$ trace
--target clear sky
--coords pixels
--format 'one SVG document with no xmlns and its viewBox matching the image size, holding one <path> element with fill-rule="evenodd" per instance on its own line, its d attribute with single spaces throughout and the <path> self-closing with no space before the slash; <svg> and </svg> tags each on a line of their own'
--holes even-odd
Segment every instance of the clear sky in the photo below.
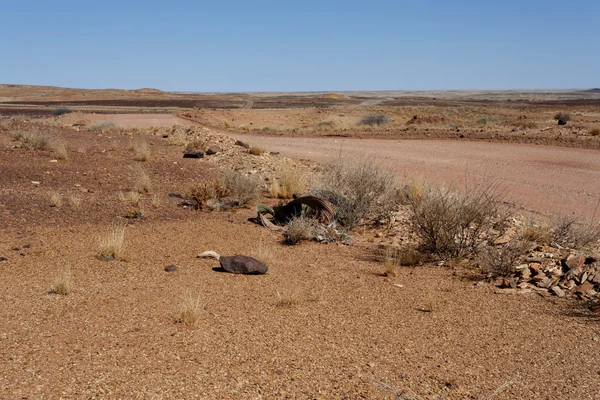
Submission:
<svg viewBox="0 0 600 400">
<path fill-rule="evenodd" d="M 112 1 L 52 1 L 2 0 L 0 4 L 0 83 L 31 84 L 87 88 L 119 88 L 130 89 L 146 87 L 179 91 L 300 91 L 555 88 L 588 88 L 600 86 L 600 0 L 512 0 L 316 1 L 310 0 L 288 1 L 237 0 L 221 1 Z"/>
</svg>

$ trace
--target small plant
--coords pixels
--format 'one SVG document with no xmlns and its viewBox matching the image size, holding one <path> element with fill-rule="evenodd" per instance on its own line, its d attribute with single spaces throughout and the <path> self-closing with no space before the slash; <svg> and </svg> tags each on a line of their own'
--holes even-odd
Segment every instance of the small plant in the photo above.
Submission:
<svg viewBox="0 0 600 400">
<path fill-rule="evenodd" d="M 144 212 L 142 207 L 138 205 L 136 205 L 129 208 L 127 215 L 125 215 L 125 218 L 132 219 L 141 219 L 145 217 Z"/>
<path fill-rule="evenodd" d="M 82 197 L 76 194 L 71 194 L 69 197 L 69 203 L 74 207 L 80 207 L 80 206 L 82 202 Z"/>
<path fill-rule="evenodd" d="M 20 131 L 14 134 L 14 138 L 20 142 L 24 147 L 29 148 L 35 150 L 47 150 L 50 144 L 50 140 L 47 135 L 29 131 L 25 132 Z"/>
<path fill-rule="evenodd" d="M 594 244 L 598 244 L 600 240 L 600 227 L 594 226 L 592 222 L 589 225 L 577 223 L 578 217 L 562 216 L 557 219 L 554 224 L 554 228 L 552 232 L 552 242 L 560 245 L 561 246 L 576 249 L 581 249 L 586 248 Z"/>
<path fill-rule="evenodd" d="M 287 289 L 280 293 L 278 289 L 276 292 L 278 300 L 277 299 L 276 306 L 278 307 L 287 308 L 291 308 L 300 304 L 301 300 L 300 295 L 298 289 Z"/>
<path fill-rule="evenodd" d="M 63 295 L 65 296 L 71 293 L 73 284 L 72 274 L 69 266 L 67 266 L 59 273 L 55 279 L 52 290 L 53 294 Z"/>
<path fill-rule="evenodd" d="M 279 175 L 279 179 L 275 178 L 274 177 L 269 188 L 269 192 L 272 198 L 291 199 L 294 194 L 302 193 L 306 190 L 307 184 L 306 174 L 293 167 L 287 163 L 282 166 Z"/>
<path fill-rule="evenodd" d="M 148 193 L 152 190 L 152 185 L 151 180 L 149 175 L 145 170 L 141 168 L 138 168 L 134 170 L 136 175 L 136 188 L 137 188 L 139 192 Z"/>
<path fill-rule="evenodd" d="M 313 221 L 309 218 L 302 217 L 298 217 L 293 219 L 287 224 L 286 229 L 284 233 L 284 242 L 288 244 L 293 245 L 297 244 L 303 240 L 309 240 L 313 238 L 313 232 L 314 226 Z"/>
<path fill-rule="evenodd" d="M 98 245 L 98 254 L 97 258 L 103 261 L 120 260 L 123 258 L 125 227 L 123 226 L 113 226 L 106 236 L 99 238 Z"/>
<path fill-rule="evenodd" d="M 152 197 L 151 204 L 154 209 L 155 209 L 159 208 L 161 204 L 161 199 L 160 195 L 156 194 Z"/>
<path fill-rule="evenodd" d="M 55 109 L 51 112 L 52 117 L 53 116 L 59 116 L 71 113 L 74 111 L 72 109 L 63 107 L 60 107 Z"/>
<path fill-rule="evenodd" d="M 185 150 L 189 152 L 194 152 L 205 151 L 208 147 L 208 143 L 203 139 L 198 137 L 194 137 L 192 140 L 187 143 Z"/>
<path fill-rule="evenodd" d="M 54 143 L 53 147 L 56 154 L 57 159 L 62 160 L 67 160 L 68 158 L 68 152 L 64 142 L 60 141 Z"/>
<path fill-rule="evenodd" d="M 554 119 L 558 121 L 558 125 L 566 125 L 568 121 L 569 121 L 572 119 L 572 115 L 570 113 L 562 112 L 558 112 L 554 117 Z"/>
<path fill-rule="evenodd" d="M 528 248 L 527 243 L 514 240 L 502 246 L 485 246 L 479 253 L 479 265 L 484 272 L 494 276 L 508 276 L 515 273 L 518 260 L 525 254 Z"/>
<path fill-rule="evenodd" d="M 248 153 L 252 155 L 261 155 L 265 153 L 265 151 L 263 147 L 257 146 L 253 145 L 255 146 L 251 146 L 248 150 Z"/>
<path fill-rule="evenodd" d="M 179 309 L 175 318 L 175 322 L 182 324 L 189 327 L 196 327 L 200 319 L 202 309 L 202 305 L 201 301 L 200 296 L 195 296 L 190 293 L 186 293 L 183 297 Z"/>
<path fill-rule="evenodd" d="M 525 222 L 520 234 L 521 239 L 527 241 L 534 243 L 541 244 L 549 244 L 551 240 L 552 236 L 552 229 L 549 225 L 540 223 L 533 218 L 528 218 Z"/>
<path fill-rule="evenodd" d="M 385 270 L 384 275 L 388 277 L 394 277 L 396 274 L 396 270 L 399 264 L 398 255 L 398 251 L 392 247 L 388 246 L 381 251 L 380 259 L 384 266 Z"/>
<path fill-rule="evenodd" d="M 55 207 L 58 208 L 62 206 L 63 200 L 61 195 L 59 192 L 53 191 L 54 192 L 50 192 L 50 203 L 51 207 Z"/>
<path fill-rule="evenodd" d="M 222 184 L 220 180 L 215 179 L 204 181 L 189 188 L 184 197 L 192 205 L 194 209 L 199 210 L 206 208 L 212 208 L 206 203 L 210 200 L 220 200 L 225 198 L 230 195 L 230 190 Z"/>
<path fill-rule="evenodd" d="M 590 129 L 589 134 L 592 136 L 600 136 L 600 127 L 594 127 Z"/>
<path fill-rule="evenodd" d="M 123 191 L 119 192 L 119 199 L 123 202 L 128 202 L 134 204 L 132 205 L 137 205 L 139 202 L 141 197 L 139 191 L 133 190 L 129 190 L 127 191 Z"/>
<path fill-rule="evenodd" d="M 387 116 L 383 114 L 370 114 L 365 116 L 359 121 L 359 125 L 366 125 L 370 126 L 377 125 L 377 126 L 384 125 L 390 122 Z"/>
<path fill-rule="evenodd" d="M 252 249 L 251 253 L 252 257 L 265 265 L 269 267 L 273 264 L 276 259 L 271 248 L 266 246 L 261 238 L 258 245 Z"/>
<path fill-rule="evenodd" d="M 98 121 L 93 123 L 88 126 L 88 129 L 93 132 L 101 132 L 110 131 L 116 128 L 117 127 L 115 123 L 106 121 Z"/>
<path fill-rule="evenodd" d="M 269 194 L 271 198 L 275 199 L 280 198 L 281 194 L 281 186 L 276 178 L 273 178 L 269 186 Z"/>
<path fill-rule="evenodd" d="M 134 147 L 135 160 L 144 162 L 149 160 L 150 158 L 150 149 L 148 143 L 144 141 L 135 144 Z"/>
<path fill-rule="evenodd" d="M 314 128 L 318 131 L 326 130 L 330 130 L 335 128 L 335 122 L 331 121 L 325 121 L 317 124 Z"/>
<path fill-rule="evenodd" d="M 244 206 L 257 199 L 259 194 L 260 180 L 254 176 L 249 176 L 242 173 L 241 172 L 228 169 L 223 171 L 220 178 L 222 185 L 226 188 L 229 193 L 229 196 L 240 206 Z"/>
</svg>

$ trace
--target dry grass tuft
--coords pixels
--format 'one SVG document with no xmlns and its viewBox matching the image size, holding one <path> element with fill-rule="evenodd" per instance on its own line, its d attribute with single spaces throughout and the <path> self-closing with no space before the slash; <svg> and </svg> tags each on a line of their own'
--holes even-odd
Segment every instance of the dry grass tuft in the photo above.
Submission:
<svg viewBox="0 0 600 400">
<path fill-rule="evenodd" d="M 275 199 L 280 198 L 282 194 L 281 191 L 281 186 L 276 178 L 273 178 L 269 186 L 269 193 L 270 197 Z"/>
<path fill-rule="evenodd" d="M 148 193 L 152 190 L 152 185 L 150 177 L 148 173 L 144 169 L 140 168 L 136 168 L 135 171 L 136 176 L 136 180 L 135 185 L 139 192 Z"/>
<path fill-rule="evenodd" d="M 593 245 L 597 245 L 600 240 L 600 226 L 594 226 L 593 223 L 587 224 L 580 224 L 577 222 L 578 218 L 569 216 L 562 216 L 555 221 L 552 233 L 552 242 L 560 245 L 561 246 L 576 249 L 584 249 Z"/>
<path fill-rule="evenodd" d="M 273 252 L 272 248 L 265 245 L 262 238 L 261 238 L 258 245 L 251 250 L 251 256 L 260 262 L 269 267 L 275 262 L 276 258 Z"/>
<path fill-rule="evenodd" d="M 261 155 L 265 153 L 265 149 L 259 146 L 254 146 L 256 145 L 252 146 L 248 149 L 248 153 L 252 155 Z"/>
<path fill-rule="evenodd" d="M 56 155 L 57 159 L 62 160 L 67 160 L 68 158 L 68 151 L 63 141 L 58 141 L 53 144 L 53 148 Z"/>
<path fill-rule="evenodd" d="M 208 147 L 208 143 L 205 139 L 197 137 L 193 137 L 186 145 L 186 151 L 194 152 L 205 151 L 206 151 Z"/>
<path fill-rule="evenodd" d="M 221 172 L 220 180 L 225 188 L 227 188 L 230 197 L 240 206 L 244 206 L 258 198 L 261 182 L 258 177 L 250 175 L 246 175 L 238 171 L 228 169 Z"/>
<path fill-rule="evenodd" d="M 80 195 L 76 194 L 71 194 L 69 197 L 69 203 L 74 207 L 80 207 L 80 206 L 82 202 L 82 198 Z"/>
<path fill-rule="evenodd" d="M 592 136 L 600 136 L 600 127 L 594 127 L 590 129 L 589 134 Z"/>
<path fill-rule="evenodd" d="M 161 203 L 161 198 L 159 194 L 155 194 L 152 198 L 151 202 L 152 208 L 156 209 L 160 207 Z"/>
<path fill-rule="evenodd" d="M 50 192 L 50 203 L 51 207 L 57 207 L 55 208 L 61 207 L 63 203 L 63 199 L 60 193 L 56 191 L 52 191 L 54 192 Z"/>
<path fill-rule="evenodd" d="M 297 244 L 303 240 L 310 240 L 313 238 L 313 234 L 314 226 L 313 221 L 309 218 L 302 217 L 298 217 L 293 219 L 287 224 L 286 229 L 284 233 L 284 242 L 288 244 L 293 245 Z"/>
<path fill-rule="evenodd" d="M 278 299 L 275 305 L 278 307 L 287 308 L 291 308 L 300 304 L 301 302 L 301 297 L 299 292 L 300 291 L 296 289 L 288 288 L 282 291 L 284 292 L 280 294 L 279 289 L 276 293 Z"/>
<path fill-rule="evenodd" d="M 399 254 L 398 250 L 388 246 L 381 250 L 380 255 L 380 260 L 383 264 L 385 269 L 384 275 L 388 277 L 394 277 L 396 274 L 396 270 L 399 265 Z"/>
<path fill-rule="evenodd" d="M 38 132 L 28 131 L 19 131 L 14 134 L 14 139 L 20 142 L 24 147 L 35 150 L 47 150 L 50 146 L 50 139 L 47 135 Z"/>
<path fill-rule="evenodd" d="M 291 199 L 295 193 L 303 193 L 307 188 L 307 176 L 302 172 L 288 163 L 287 163 L 282 166 L 279 179 L 274 179 L 269 189 L 272 198 Z"/>
<path fill-rule="evenodd" d="M 73 280 L 70 266 L 66 266 L 56 277 L 53 285 L 52 292 L 61 295 L 67 295 L 71 293 L 73 285 Z"/>
<path fill-rule="evenodd" d="M 186 293 L 183 297 L 179 309 L 175 318 L 175 323 L 180 323 L 186 326 L 191 327 L 196 327 L 200 319 L 202 309 L 202 305 L 201 300 L 199 295 L 195 296 L 190 293 Z"/>
<path fill-rule="evenodd" d="M 529 218 L 525 221 L 520 234 L 521 239 L 527 241 L 539 244 L 549 244 L 552 238 L 552 227 L 546 224 L 537 221 L 533 218 Z"/>
<path fill-rule="evenodd" d="M 516 270 L 515 269 L 520 258 L 525 255 L 529 247 L 526 242 L 518 241 L 514 240 L 503 246 L 485 246 L 479 253 L 479 265 L 484 272 L 492 275 L 493 276 L 508 276 L 514 274 Z"/>
<path fill-rule="evenodd" d="M 117 128 L 117 125 L 115 123 L 106 121 L 97 121 L 87 126 L 88 130 L 92 131 L 93 132 L 102 132 L 109 131 L 113 130 Z"/>
<path fill-rule="evenodd" d="M 125 227 L 119 225 L 111 228 L 111 229 L 106 236 L 99 238 L 98 243 L 98 253 L 97 258 L 104 261 L 119 260 L 123 259 Z"/>
<path fill-rule="evenodd" d="M 140 204 L 139 203 L 141 196 L 138 190 L 127 190 L 125 191 L 120 191 L 119 194 L 119 198 L 122 202 L 126 202 L 131 203 L 134 205 Z"/>
<path fill-rule="evenodd" d="M 144 162 L 149 160 L 150 158 L 150 148 L 147 142 L 143 141 L 135 144 L 134 147 L 135 160 Z"/>
</svg>

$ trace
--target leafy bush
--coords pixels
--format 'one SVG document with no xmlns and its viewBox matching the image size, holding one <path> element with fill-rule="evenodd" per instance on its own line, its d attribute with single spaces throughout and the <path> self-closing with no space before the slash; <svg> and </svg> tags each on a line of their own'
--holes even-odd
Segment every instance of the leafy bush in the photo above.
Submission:
<svg viewBox="0 0 600 400">
<path fill-rule="evenodd" d="M 377 126 L 383 125 L 389 123 L 389 120 L 387 116 L 383 114 L 370 114 L 365 116 L 359 121 L 359 125 L 370 125 L 368 126 L 379 125 Z"/>
</svg>

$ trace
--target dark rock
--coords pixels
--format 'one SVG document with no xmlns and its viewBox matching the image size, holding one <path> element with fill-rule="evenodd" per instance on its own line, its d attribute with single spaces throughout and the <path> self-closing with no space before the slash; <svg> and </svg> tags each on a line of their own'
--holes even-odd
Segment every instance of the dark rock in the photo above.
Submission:
<svg viewBox="0 0 600 400">
<path fill-rule="evenodd" d="M 8 258 L 4 257 L 0 257 L 0 262 L 3 262 L 8 261 Z"/>
<path fill-rule="evenodd" d="M 566 125 L 567 123 L 567 121 L 563 119 L 559 119 L 558 121 L 558 125 Z"/>
<path fill-rule="evenodd" d="M 18 247 L 14 247 L 10 250 L 16 251 L 20 251 L 20 248 Z"/>
<path fill-rule="evenodd" d="M 23 246 L 24 249 L 28 249 L 32 246 L 30 244 L 26 244 L 24 245 Z"/>
<path fill-rule="evenodd" d="M 245 148 L 247 149 L 251 148 L 249 147 L 251 146 L 246 143 L 242 141 L 238 140 L 234 144 Z"/>
<path fill-rule="evenodd" d="M 272 151 L 268 153 L 273 156 L 281 154 L 278 152 Z"/>
<path fill-rule="evenodd" d="M 254 275 L 265 274 L 269 268 L 257 260 L 251 257 L 242 255 L 237 255 L 235 256 L 228 256 L 220 257 L 219 261 L 221 266 L 225 271 L 236 274 L 249 274 Z"/>
<path fill-rule="evenodd" d="M 204 152 L 200 151 L 196 152 L 188 151 L 186 151 L 183 156 L 183 158 L 187 158 L 200 159 L 204 157 Z"/>
<path fill-rule="evenodd" d="M 178 269 L 176 265 L 169 265 L 164 268 L 164 271 L 169 273 L 172 272 L 176 272 Z"/>
<path fill-rule="evenodd" d="M 213 155 L 218 153 L 222 151 L 222 150 L 219 146 L 215 145 L 213 145 L 209 147 L 206 152 L 206 155 Z"/>
</svg>

